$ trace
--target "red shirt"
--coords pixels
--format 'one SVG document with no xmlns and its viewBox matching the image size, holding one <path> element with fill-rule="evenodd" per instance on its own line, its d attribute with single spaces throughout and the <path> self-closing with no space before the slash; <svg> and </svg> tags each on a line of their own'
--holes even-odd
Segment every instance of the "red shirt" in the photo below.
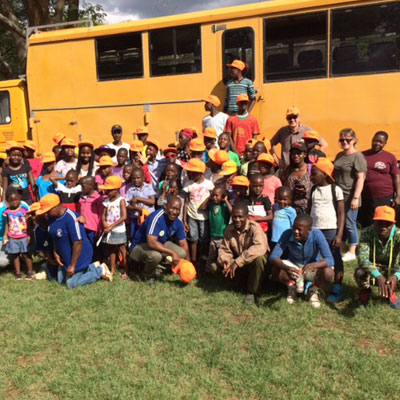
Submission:
<svg viewBox="0 0 400 400">
<path fill-rule="evenodd" d="M 249 113 L 245 118 L 241 117 L 237 115 L 230 116 L 227 121 L 225 128 L 225 132 L 230 133 L 232 136 L 233 143 L 235 144 L 236 149 L 240 155 L 243 155 L 246 145 L 249 140 L 253 138 L 253 135 L 257 135 L 261 132 L 256 118 Z"/>
<path fill-rule="evenodd" d="M 42 169 L 43 165 L 42 161 L 38 158 L 34 158 L 32 159 L 27 159 L 32 169 L 33 177 L 34 175 L 35 180 L 40 176 Z"/>
<path fill-rule="evenodd" d="M 388 152 L 384 151 L 377 153 L 372 152 L 371 149 L 363 152 L 364 155 L 367 162 L 367 171 L 364 186 L 365 193 L 372 198 L 377 199 L 392 196 L 395 191 L 393 183 L 393 177 L 400 174 L 396 159 L 394 155 Z"/>
</svg>

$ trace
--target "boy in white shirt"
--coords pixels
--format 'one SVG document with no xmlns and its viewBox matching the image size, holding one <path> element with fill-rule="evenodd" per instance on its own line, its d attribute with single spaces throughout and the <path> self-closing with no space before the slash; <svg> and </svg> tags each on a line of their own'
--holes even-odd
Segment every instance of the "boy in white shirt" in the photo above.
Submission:
<svg viewBox="0 0 400 400">
<path fill-rule="evenodd" d="M 208 127 L 216 128 L 217 133 L 217 137 L 224 132 L 225 125 L 228 118 L 228 115 L 222 112 L 218 111 L 218 107 L 220 106 L 220 101 L 218 97 L 213 95 L 211 95 L 206 98 L 202 100 L 205 102 L 205 110 L 210 113 L 203 118 L 202 127 L 203 125 L 203 131 Z"/>
</svg>

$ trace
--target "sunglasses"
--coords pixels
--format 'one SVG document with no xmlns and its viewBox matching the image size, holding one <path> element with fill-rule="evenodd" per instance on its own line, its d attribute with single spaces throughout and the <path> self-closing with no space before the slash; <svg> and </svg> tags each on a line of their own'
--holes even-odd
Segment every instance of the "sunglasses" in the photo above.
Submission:
<svg viewBox="0 0 400 400">
<path fill-rule="evenodd" d="M 340 144 L 341 143 L 345 143 L 350 144 L 352 142 L 353 138 L 351 139 L 346 139 L 343 138 L 339 139 Z"/>
<path fill-rule="evenodd" d="M 292 120 L 297 120 L 298 116 L 296 115 L 290 115 L 285 118 L 289 121 Z"/>
</svg>

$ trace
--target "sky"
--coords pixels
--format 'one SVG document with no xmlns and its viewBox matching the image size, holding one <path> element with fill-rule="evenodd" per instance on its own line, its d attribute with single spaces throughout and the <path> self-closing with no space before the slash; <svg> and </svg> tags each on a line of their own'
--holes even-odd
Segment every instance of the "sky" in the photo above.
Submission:
<svg viewBox="0 0 400 400">
<path fill-rule="evenodd" d="M 257 0 L 96 0 L 88 2 L 101 4 L 107 14 L 106 23 L 115 23 L 162 16 L 218 8 L 222 8 L 232 6 L 257 2 Z"/>
</svg>

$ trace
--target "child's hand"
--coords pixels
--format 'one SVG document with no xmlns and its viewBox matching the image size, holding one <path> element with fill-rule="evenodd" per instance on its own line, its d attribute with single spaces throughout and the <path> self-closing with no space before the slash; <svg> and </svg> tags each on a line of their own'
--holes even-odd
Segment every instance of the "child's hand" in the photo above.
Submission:
<svg viewBox="0 0 400 400">
<path fill-rule="evenodd" d="M 187 222 L 184 222 L 184 228 L 186 233 L 190 232 L 189 231 L 189 226 Z"/>
<path fill-rule="evenodd" d="M 104 226 L 104 233 L 109 233 L 112 229 L 113 228 L 109 225 L 108 224 L 105 228 Z"/>
<path fill-rule="evenodd" d="M 138 157 L 140 162 L 144 165 L 147 164 L 148 160 L 148 158 L 147 158 L 140 153 L 139 153 Z"/>
<path fill-rule="evenodd" d="M 30 244 L 31 240 L 31 238 L 28 234 L 27 239 L 27 243 Z"/>
<path fill-rule="evenodd" d="M 8 237 L 4 236 L 3 239 L 3 243 L 4 245 L 8 243 Z"/>
<path fill-rule="evenodd" d="M 86 218 L 82 215 L 78 217 L 77 221 L 83 224 L 87 223 L 86 222 Z"/>
</svg>

